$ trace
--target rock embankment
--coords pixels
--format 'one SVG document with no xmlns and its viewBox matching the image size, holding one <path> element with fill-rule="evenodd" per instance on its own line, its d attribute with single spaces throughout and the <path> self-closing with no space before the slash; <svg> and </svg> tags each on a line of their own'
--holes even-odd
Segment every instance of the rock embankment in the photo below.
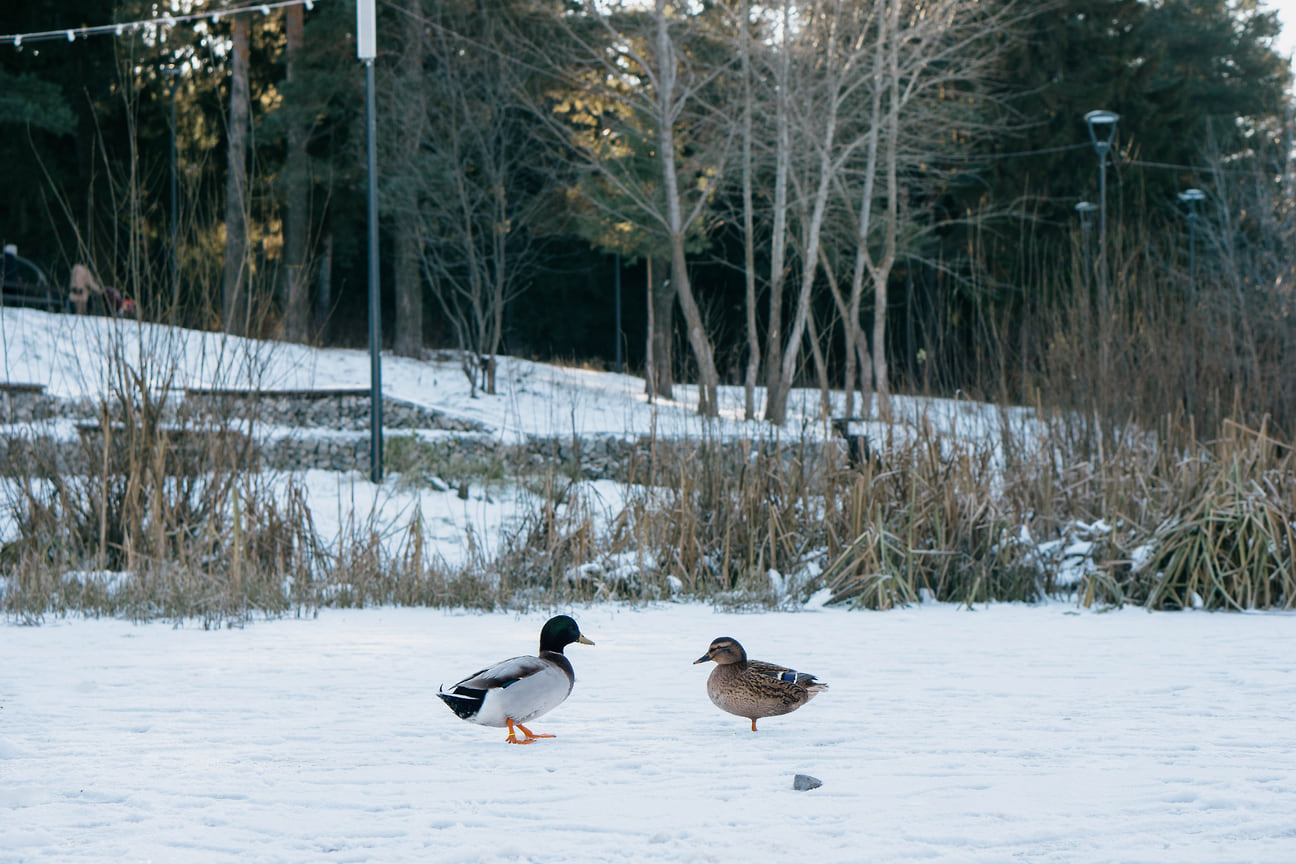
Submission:
<svg viewBox="0 0 1296 864">
<path fill-rule="evenodd" d="M 368 470 L 370 454 L 370 402 L 367 390 L 258 391 L 189 389 L 159 401 L 147 424 L 168 441 L 170 469 L 180 474 L 203 470 L 214 458 L 237 459 L 240 465 L 278 471 L 326 470 L 331 471 Z M 652 457 L 652 442 L 609 435 L 581 438 L 536 436 L 519 443 L 505 443 L 496 431 L 481 424 L 401 400 L 383 398 L 382 421 L 387 455 L 411 438 L 421 447 L 438 448 L 458 462 L 498 461 L 539 469 L 560 464 L 565 471 L 590 479 L 621 479 L 643 468 Z M 130 434 L 145 424 L 138 405 L 127 411 L 92 400 L 58 398 L 45 393 L 39 385 L 11 385 L 0 389 L 0 474 L 9 476 L 60 473 L 81 473 L 102 465 L 105 439 L 116 449 L 139 441 Z"/>
</svg>

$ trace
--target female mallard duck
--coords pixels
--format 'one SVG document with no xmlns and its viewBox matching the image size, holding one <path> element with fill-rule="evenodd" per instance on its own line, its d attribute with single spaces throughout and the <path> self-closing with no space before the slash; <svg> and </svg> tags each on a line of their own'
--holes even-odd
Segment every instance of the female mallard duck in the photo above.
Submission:
<svg viewBox="0 0 1296 864">
<path fill-rule="evenodd" d="M 731 637 L 720 637 L 712 641 L 706 654 L 694 661 L 695 665 L 713 660 L 717 665 L 710 674 L 707 683 L 708 696 L 716 706 L 729 713 L 751 719 L 751 731 L 757 731 L 756 720 L 763 717 L 783 715 L 792 712 L 812 699 L 819 692 L 828 688 L 827 684 L 816 680 L 816 676 L 770 663 L 749 660 L 741 644 Z"/>
<path fill-rule="evenodd" d="M 539 656 L 520 656 L 509 659 L 477 672 L 454 685 L 449 692 L 439 689 L 438 696 L 461 718 L 480 725 L 508 728 L 507 742 L 528 745 L 539 738 L 553 738 L 550 734 L 537 735 L 521 724 L 546 713 L 565 701 L 574 686 L 574 670 L 562 651 L 567 645 L 576 642 L 589 645 L 595 644 L 581 633 L 575 621 L 568 615 L 552 617 L 541 630 Z M 526 736 L 523 740 L 516 737 L 515 728 Z"/>
</svg>

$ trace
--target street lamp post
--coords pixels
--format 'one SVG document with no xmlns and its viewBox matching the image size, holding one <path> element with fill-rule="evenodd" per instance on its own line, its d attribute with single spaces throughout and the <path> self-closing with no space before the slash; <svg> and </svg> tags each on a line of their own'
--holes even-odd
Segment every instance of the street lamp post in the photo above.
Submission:
<svg viewBox="0 0 1296 864">
<path fill-rule="evenodd" d="M 380 483 L 382 479 L 382 420 L 380 296 L 378 232 L 375 91 L 376 23 L 375 0 L 357 0 L 357 54 L 365 65 L 366 79 L 366 135 L 368 190 L 368 258 L 369 342 L 371 365 L 371 386 L 370 390 L 371 412 L 371 482 Z"/>
<path fill-rule="evenodd" d="M 1091 249 L 1091 236 L 1093 225 L 1093 214 L 1098 210 L 1098 206 L 1088 201 L 1081 201 L 1075 205 L 1075 209 L 1079 216 L 1082 233 L 1082 238 L 1086 277 L 1086 282 L 1092 272 Z"/>
<path fill-rule="evenodd" d="M 1110 300 L 1108 285 L 1108 268 L 1106 252 L 1106 188 L 1105 171 L 1119 115 L 1105 110 L 1093 110 L 1084 115 L 1091 141 L 1099 157 L 1099 249 L 1098 258 L 1100 365 L 1100 373 L 1105 382 L 1108 367 L 1109 335 L 1111 323 Z"/>
<path fill-rule="evenodd" d="M 1195 249 L 1195 234 L 1198 215 L 1197 210 L 1197 204 L 1205 199 L 1205 193 L 1197 188 L 1190 188 L 1178 194 L 1178 199 L 1186 204 L 1188 208 L 1187 221 L 1188 219 L 1190 246 L 1190 276 L 1194 283 L 1196 278 Z"/>
</svg>

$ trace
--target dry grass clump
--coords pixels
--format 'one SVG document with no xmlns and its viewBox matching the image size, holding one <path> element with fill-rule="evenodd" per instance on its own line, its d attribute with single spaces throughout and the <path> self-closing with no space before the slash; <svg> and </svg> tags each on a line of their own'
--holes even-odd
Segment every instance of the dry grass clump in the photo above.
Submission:
<svg viewBox="0 0 1296 864">
<path fill-rule="evenodd" d="M 912 438 L 885 447 L 886 461 L 857 474 L 825 519 L 833 535 L 829 550 L 831 561 L 823 574 L 824 584 L 833 591 L 833 601 L 880 609 L 911 603 L 922 598 L 967 603 L 1001 600 L 1034 601 L 1042 598 L 1049 588 L 1045 575 L 1027 562 L 1029 548 L 1018 542 L 1019 523 L 1011 501 L 999 492 L 1001 471 L 994 447 L 942 440 L 925 423 Z"/>
<path fill-rule="evenodd" d="M 1210 446 L 1186 453 L 1169 465 L 1162 478 L 1166 491 L 1140 531 L 1126 540 L 1127 554 L 1117 557 L 1086 588 L 1085 596 L 1111 603 L 1133 602 L 1155 609 L 1201 608 L 1243 610 L 1296 607 L 1296 457 L 1290 447 L 1275 442 L 1264 433 L 1228 423 L 1225 435 Z"/>
<path fill-rule="evenodd" d="M 17 537 L 0 553 L 0 573 L 7 578 L 2 603 L 7 613 L 24 621 L 72 611 L 144 619 L 160 617 L 201 620 L 206 625 L 241 621 L 254 612 L 281 613 L 314 603 L 308 587 L 323 562 L 304 495 L 290 481 L 285 491 L 260 472 L 251 429 L 256 420 L 195 412 L 171 397 L 175 365 L 157 368 L 167 355 L 166 346 L 149 346 L 137 357 L 128 356 L 120 340 L 113 340 L 101 352 L 105 367 L 106 394 L 98 403 L 96 422 L 80 424 L 76 441 L 61 442 L 39 432 L 10 446 L 20 450 L 24 468 L 7 485 L 6 509 L 17 526 Z"/>
</svg>

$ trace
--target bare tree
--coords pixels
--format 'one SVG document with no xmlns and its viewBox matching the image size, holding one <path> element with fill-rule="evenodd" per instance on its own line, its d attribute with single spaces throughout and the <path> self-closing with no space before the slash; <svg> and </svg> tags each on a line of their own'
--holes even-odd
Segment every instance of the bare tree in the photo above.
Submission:
<svg viewBox="0 0 1296 864">
<path fill-rule="evenodd" d="M 778 370 L 767 370 L 769 385 L 765 417 L 779 426 L 785 421 L 787 400 L 797 370 L 801 342 L 805 334 L 818 269 L 823 228 L 839 177 L 862 143 L 845 128 L 842 117 L 867 80 L 862 73 L 871 54 L 865 36 L 873 16 L 871 8 L 840 0 L 805 4 L 794 21 L 785 13 L 785 52 L 794 66 L 785 86 L 791 106 L 787 122 L 795 129 L 794 138 L 802 144 L 799 152 L 788 155 L 797 196 L 796 242 L 800 263 L 800 274 L 793 321 L 780 351 L 768 359 Z"/>
<path fill-rule="evenodd" d="M 733 130 L 706 97 L 706 91 L 729 65 L 727 58 L 718 62 L 696 49 L 702 38 L 687 4 L 656 0 L 651 8 L 629 3 L 601 4 L 587 0 L 580 21 L 566 28 L 567 37 L 580 53 L 573 68 L 554 68 L 563 90 L 574 95 L 560 103 L 555 116 L 567 122 L 568 142 L 581 159 L 621 199 L 657 228 L 664 240 L 670 259 L 669 289 L 678 300 L 698 372 L 699 414 L 717 416 L 719 377 L 707 328 L 689 276 L 687 254 L 723 173 Z M 652 167 L 633 157 L 639 151 L 633 139 L 642 134 L 651 143 Z"/>
<path fill-rule="evenodd" d="M 979 131 L 968 97 L 979 107 L 985 98 L 980 89 L 1017 13 L 1015 0 L 812 0 L 736 6 L 735 53 L 740 59 L 742 104 L 731 109 L 742 141 L 742 227 L 747 265 L 749 331 L 754 325 L 754 293 L 763 276 L 755 271 L 755 236 L 766 238 L 768 306 L 764 353 L 767 421 L 781 425 L 786 415 L 786 397 L 797 376 L 813 300 L 826 281 L 842 323 L 848 412 L 853 410 L 854 381 L 859 374 L 863 391 L 879 379 L 885 407 L 887 282 L 901 253 L 910 216 L 904 204 L 922 181 L 934 184 L 941 179 L 940 165 Z M 867 287 L 873 288 L 874 316 L 867 332 L 860 319 Z M 855 252 L 855 274 L 839 274 L 828 269 L 850 261 Z M 796 286 L 789 304 L 784 284 Z M 783 310 L 793 313 L 785 328 Z"/>
<path fill-rule="evenodd" d="M 856 331 L 865 275 L 873 289 L 873 308 L 871 362 L 860 362 L 863 373 L 872 375 L 881 415 L 890 416 L 886 332 L 889 279 L 900 254 L 899 239 L 905 220 L 905 203 L 914 190 L 902 188 L 901 175 L 939 181 L 941 156 L 987 132 L 985 104 L 995 99 L 987 87 L 993 76 L 996 62 L 1021 19 L 1034 12 L 1011 0 L 874 0 L 874 52 L 869 86 L 868 126 L 863 132 L 865 156 L 861 171 L 844 178 L 857 203 L 855 261 L 845 315 L 847 353 L 861 350 L 863 340 Z M 883 212 L 880 227 L 874 218 L 880 178 Z M 846 391 L 852 393 L 852 382 L 847 378 Z"/>
<path fill-rule="evenodd" d="M 540 223 L 554 212 L 553 190 L 560 177 L 548 148 L 537 139 L 524 98 L 535 72 L 521 58 L 508 8 L 483 8 L 474 3 L 437 3 L 429 20 L 428 69 L 422 79 L 424 93 L 419 112 L 426 129 L 412 163 L 414 170 L 403 179 L 419 191 L 416 211 L 421 267 L 462 351 L 464 369 L 474 389 L 495 394 L 495 357 L 502 345 L 505 308 L 525 288 L 545 239 Z"/>
</svg>

